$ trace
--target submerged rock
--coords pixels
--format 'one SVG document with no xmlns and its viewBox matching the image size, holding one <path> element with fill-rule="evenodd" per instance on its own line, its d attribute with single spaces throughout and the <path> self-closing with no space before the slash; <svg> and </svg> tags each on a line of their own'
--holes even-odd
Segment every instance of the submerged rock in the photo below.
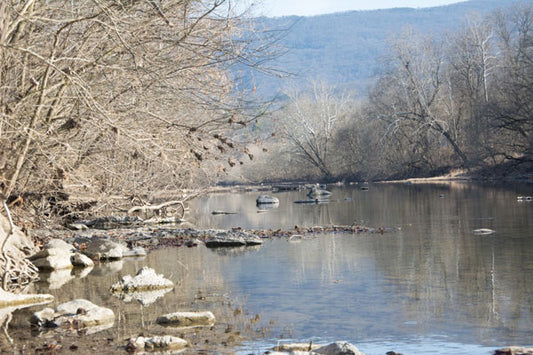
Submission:
<svg viewBox="0 0 533 355">
<path fill-rule="evenodd" d="M 163 336 L 159 336 L 147 337 L 140 336 L 136 338 L 131 338 L 126 348 L 136 351 L 140 351 L 144 350 L 148 351 L 156 349 L 173 350 L 181 349 L 187 346 L 187 342 L 183 339 L 168 335 Z"/>
<path fill-rule="evenodd" d="M 215 324 L 216 319 L 212 312 L 207 311 L 205 312 L 177 312 L 164 315 L 157 318 L 156 322 L 159 324 L 169 325 L 181 327 L 202 326 L 211 326 Z"/>
<path fill-rule="evenodd" d="M 174 286 L 173 282 L 163 277 L 163 275 L 159 275 L 152 269 L 148 267 L 142 267 L 137 273 L 135 277 L 128 275 L 124 276 L 121 280 L 111 286 L 110 292 L 135 292 L 150 291 L 175 287 Z"/>
</svg>

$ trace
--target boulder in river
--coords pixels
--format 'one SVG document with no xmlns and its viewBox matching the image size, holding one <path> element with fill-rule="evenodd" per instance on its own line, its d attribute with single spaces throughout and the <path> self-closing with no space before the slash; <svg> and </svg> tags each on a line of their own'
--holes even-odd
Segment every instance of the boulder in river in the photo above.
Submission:
<svg viewBox="0 0 533 355">
<path fill-rule="evenodd" d="M 328 198 L 332 193 L 331 192 L 321 188 L 320 187 L 318 184 L 316 186 L 315 184 L 307 194 L 308 197 L 314 199 L 322 197 Z"/>
<path fill-rule="evenodd" d="M 211 326 L 215 324 L 216 319 L 212 312 L 207 311 L 203 312 L 177 312 L 164 315 L 157 318 L 156 322 L 159 324 L 183 327 L 207 326 Z"/>
<path fill-rule="evenodd" d="M 30 320 L 31 324 L 41 327 L 49 327 L 53 328 L 60 327 L 67 330 L 79 330 L 96 327 L 101 330 L 111 326 L 114 322 L 115 317 L 114 313 L 111 309 L 98 306 L 87 300 L 82 299 L 78 299 L 58 305 L 55 309 L 47 308 L 33 314 Z"/>
<path fill-rule="evenodd" d="M 148 267 L 142 267 L 137 273 L 135 277 L 128 275 L 124 276 L 121 280 L 111 286 L 110 291 L 114 293 L 123 292 L 127 293 L 130 292 L 135 292 L 150 291 L 170 288 L 174 287 L 173 282 L 156 273 L 154 270 Z"/>
<path fill-rule="evenodd" d="M 275 197 L 267 195 L 261 195 L 256 199 L 256 203 L 257 205 L 270 204 L 279 204 L 279 199 Z"/>
</svg>

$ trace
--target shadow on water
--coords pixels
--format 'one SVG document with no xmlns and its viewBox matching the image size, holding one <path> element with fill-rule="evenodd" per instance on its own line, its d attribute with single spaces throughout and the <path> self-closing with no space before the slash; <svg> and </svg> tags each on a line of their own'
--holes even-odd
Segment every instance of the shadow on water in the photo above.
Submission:
<svg viewBox="0 0 533 355">
<path fill-rule="evenodd" d="M 233 249 L 171 248 L 154 251 L 145 258 L 97 266 L 87 275 L 44 276 L 36 291 L 54 294 L 58 303 L 77 298 L 86 298 L 96 304 L 112 308 L 118 316 L 114 326 L 98 337 L 118 340 L 142 333 L 163 333 L 167 331 L 153 322 L 158 315 L 181 310 L 211 310 L 216 314 L 220 334 L 233 335 L 233 343 L 227 339 L 213 343 L 214 348 L 231 344 L 241 354 L 258 353 L 280 341 L 328 342 L 338 340 L 350 341 L 366 354 L 383 354 L 388 350 L 417 354 L 490 353 L 491 349 L 507 345 L 530 345 L 533 338 L 533 217 L 533 203 L 517 202 L 516 195 L 532 195 L 533 186 L 496 187 L 467 184 L 449 185 L 371 185 L 368 190 L 334 187 L 328 204 L 302 205 L 292 203 L 304 197 L 305 192 L 292 191 L 275 194 L 280 201 L 279 207 L 258 213 L 255 203 L 257 193 L 211 195 L 191 203 L 191 215 L 198 227 L 221 228 L 292 228 L 296 225 L 304 226 L 361 223 L 371 226 L 401 227 L 398 232 L 367 235 L 330 234 L 299 238 L 267 240 L 262 247 Z M 176 287 L 147 306 L 134 299 L 126 302 L 111 295 L 108 291 L 110 285 L 125 275 L 132 274 L 146 264 L 173 281 Z M 23 331 L 29 314 L 27 310 L 16 313 L 10 327 L 22 339 L 28 336 Z M 193 348 L 217 352 L 205 344 L 208 335 L 183 334 L 194 344 Z M 497 232 L 488 236 L 473 235 L 472 229 L 489 228 Z M 238 212 L 234 215 L 212 215 L 213 210 Z"/>
</svg>

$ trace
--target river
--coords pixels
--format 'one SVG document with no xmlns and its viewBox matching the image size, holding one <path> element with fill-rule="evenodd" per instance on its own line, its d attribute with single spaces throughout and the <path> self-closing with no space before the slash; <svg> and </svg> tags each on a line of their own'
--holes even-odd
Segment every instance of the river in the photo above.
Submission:
<svg viewBox="0 0 533 355">
<path fill-rule="evenodd" d="M 296 227 L 361 224 L 373 227 L 392 227 L 393 231 L 382 234 L 331 234 L 267 240 L 261 247 L 233 249 L 171 248 L 156 250 L 143 259 L 129 260 L 97 267 L 86 275 L 71 274 L 67 281 L 57 284 L 45 278 L 38 284 L 38 292 L 50 292 L 61 302 L 76 298 L 86 298 L 97 304 L 113 308 L 120 316 L 108 336 L 118 339 L 140 332 L 161 331 L 153 321 L 159 315 L 180 310 L 212 310 L 227 329 L 237 329 L 244 340 L 227 350 L 239 354 L 259 354 L 280 342 L 302 342 L 327 343 L 338 340 L 350 341 L 368 355 L 383 354 L 391 350 L 408 354 L 490 354 L 497 348 L 510 345 L 533 346 L 533 202 L 517 201 L 517 196 L 533 196 L 533 184 L 489 185 L 456 182 L 443 184 L 380 184 L 328 187 L 332 194 L 329 203 L 305 205 L 293 201 L 305 199 L 305 190 L 273 193 L 280 201 L 279 207 L 260 211 L 254 203 L 259 192 L 215 194 L 192 201 L 187 218 L 200 228 L 292 229 Z M 178 286 L 154 303 L 143 305 L 135 301 L 126 303 L 109 294 L 108 288 L 114 282 L 146 265 L 170 278 Z M 490 228 L 496 232 L 489 235 L 475 235 L 472 231 L 480 228 Z M 14 318 L 13 327 L 21 326 L 27 311 Z M 236 214 L 212 215 L 211 211 L 225 211 Z"/>
</svg>

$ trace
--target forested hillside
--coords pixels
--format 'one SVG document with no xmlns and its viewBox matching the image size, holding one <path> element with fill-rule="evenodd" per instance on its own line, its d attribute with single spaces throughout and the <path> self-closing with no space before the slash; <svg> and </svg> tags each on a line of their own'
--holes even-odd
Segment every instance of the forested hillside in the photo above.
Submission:
<svg viewBox="0 0 533 355">
<path fill-rule="evenodd" d="M 402 9 L 364 13 L 359 12 L 303 19 L 295 25 L 292 33 L 287 37 L 298 49 L 289 55 L 296 59 L 291 64 L 307 75 L 295 85 L 283 91 L 283 107 L 274 117 L 275 134 L 280 133 L 280 139 L 272 142 L 272 157 L 280 167 L 278 174 L 267 165 L 251 178 L 256 180 L 289 178 L 333 180 L 379 180 L 434 176 L 458 170 L 501 179 L 504 175 L 516 173 L 527 179 L 533 178 L 533 5 L 531 1 L 478 1 L 436 9 L 416 10 Z M 354 92 L 352 83 L 372 77 L 365 92 Z M 344 19 L 352 19 L 362 16 L 351 37 Z M 363 28 L 369 31 L 367 45 L 358 44 L 364 33 Z M 385 33 L 394 30 L 394 35 L 385 41 Z M 477 7 L 484 15 L 469 12 Z M 489 6 L 501 5 L 488 13 Z M 487 4 L 482 9 L 474 5 Z M 365 47 L 366 52 L 356 50 Z"/>
<path fill-rule="evenodd" d="M 387 52 L 391 37 L 408 27 L 424 33 L 440 36 L 458 29 L 466 16 L 473 14 L 484 15 L 498 8 L 509 6 L 514 0 L 473 0 L 446 6 L 419 9 L 403 8 L 369 11 L 354 11 L 310 17 L 300 17 L 264 18 L 258 19 L 258 25 L 273 30 L 285 30 L 279 45 L 286 49 L 286 53 L 271 63 L 272 66 L 295 75 L 292 80 L 300 81 L 307 78 L 324 80 L 329 83 L 341 84 L 364 91 L 376 72 L 381 70 L 382 58 Z M 282 78 L 262 75 L 254 75 L 252 83 L 262 95 L 272 96 L 287 84 L 288 75 Z"/>
</svg>

